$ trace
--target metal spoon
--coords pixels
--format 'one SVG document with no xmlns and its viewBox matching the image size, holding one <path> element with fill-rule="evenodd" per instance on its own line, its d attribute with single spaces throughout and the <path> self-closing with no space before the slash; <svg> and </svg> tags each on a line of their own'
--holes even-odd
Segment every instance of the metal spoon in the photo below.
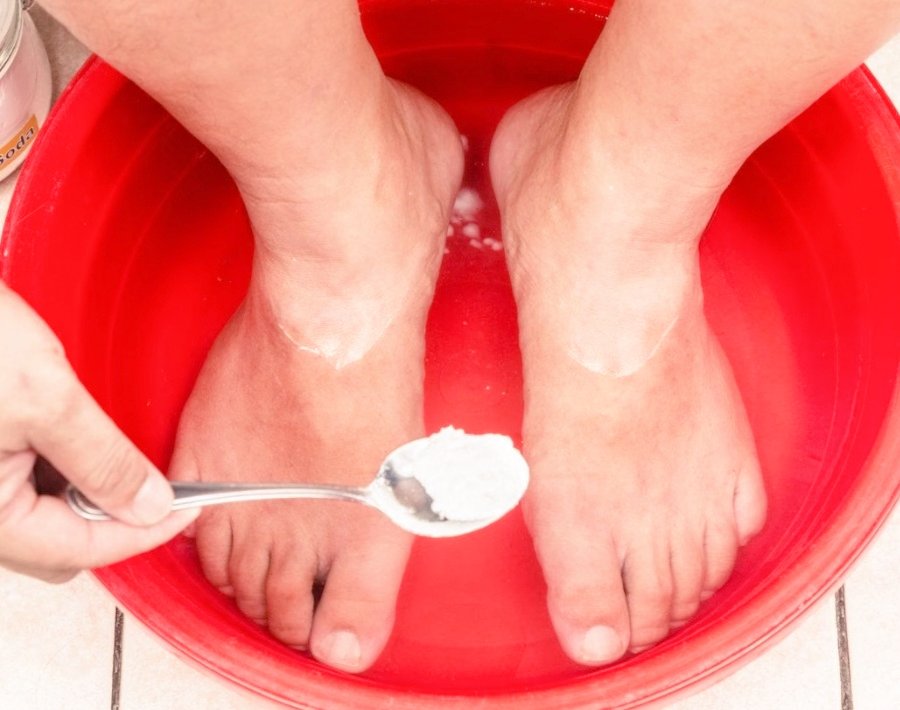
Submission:
<svg viewBox="0 0 900 710">
<path fill-rule="evenodd" d="M 173 511 L 196 507 L 236 502 L 278 499 L 333 499 L 362 503 L 380 511 L 401 528 L 417 535 L 429 537 L 451 537 L 475 531 L 494 522 L 505 514 L 511 506 L 503 508 L 490 517 L 476 520 L 463 520 L 449 519 L 432 511 L 432 500 L 418 478 L 397 474 L 396 460 L 421 448 L 426 440 L 418 439 L 403 445 L 387 456 L 374 480 L 366 487 L 356 487 L 332 485 L 263 483 L 259 484 L 200 482 L 172 482 L 175 496 L 172 506 Z M 109 515 L 93 503 L 81 492 L 70 485 L 65 491 L 65 498 L 72 510 L 85 519 L 95 521 L 112 519 Z"/>
</svg>

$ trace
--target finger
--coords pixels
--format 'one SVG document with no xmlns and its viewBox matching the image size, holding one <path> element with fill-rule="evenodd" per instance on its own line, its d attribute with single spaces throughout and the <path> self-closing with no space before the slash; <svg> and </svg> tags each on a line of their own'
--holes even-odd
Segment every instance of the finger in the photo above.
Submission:
<svg viewBox="0 0 900 710">
<path fill-rule="evenodd" d="M 46 458 L 92 501 L 119 520 L 136 525 L 151 525 L 161 521 L 170 511 L 173 493 L 166 479 L 116 426 L 77 379 L 67 366 L 53 387 L 59 398 L 46 416 L 31 422 L 28 433 L 30 444 Z"/>
<path fill-rule="evenodd" d="M 36 455 L 30 451 L 23 451 L 4 455 L 0 455 L 0 521 L 11 512 L 12 504 L 19 494 L 20 489 L 24 487 L 31 487 L 28 481 L 35 463 Z"/>
<path fill-rule="evenodd" d="M 62 584 L 70 581 L 79 574 L 82 570 L 48 570 L 33 564 L 22 564 L 9 561 L 0 560 L 0 567 L 3 567 L 13 572 L 40 580 L 52 584 Z"/>
<path fill-rule="evenodd" d="M 77 517 L 62 500 L 46 496 L 35 496 L 32 490 L 33 502 L 24 513 L 9 518 L 0 525 L 0 560 L 9 565 L 43 570 L 48 573 L 69 573 L 73 571 L 104 566 L 150 550 L 168 541 L 199 515 L 197 510 L 174 512 L 157 524 L 149 527 L 137 527 L 116 521 L 91 522 Z"/>
</svg>

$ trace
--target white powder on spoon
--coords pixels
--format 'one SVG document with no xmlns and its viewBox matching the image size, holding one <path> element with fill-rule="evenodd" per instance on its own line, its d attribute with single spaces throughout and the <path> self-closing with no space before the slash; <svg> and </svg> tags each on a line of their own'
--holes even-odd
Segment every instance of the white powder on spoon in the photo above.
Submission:
<svg viewBox="0 0 900 710">
<path fill-rule="evenodd" d="M 526 462 L 509 437 L 497 434 L 473 435 L 452 427 L 447 427 L 422 441 L 421 445 L 397 455 L 392 463 L 399 477 L 414 477 L 419 481 L 432 501 L 432 511 L 448 520 L 467 521 L 492 520 L 500 517 L 516 506 L 524 494 L 529 480 L 529 470 Z"/>
</svg>

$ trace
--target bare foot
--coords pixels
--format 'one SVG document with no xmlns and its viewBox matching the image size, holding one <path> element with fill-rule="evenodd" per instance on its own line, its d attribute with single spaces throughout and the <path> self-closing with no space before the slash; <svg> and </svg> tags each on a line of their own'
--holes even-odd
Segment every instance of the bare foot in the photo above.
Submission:
<svg viewBox="0 0 900 710">
<path fill-rule="evenodd" d="M 597 666 L 654 644 L 691 617 L 701 602 L 729 578 L 738 547 L 763 526 L 766 503 L 752 436 L 729 365 L 704 316 L 696 244 L 724 185 L 680 182 L 675 168 L 648 160 L 629 164 L 627 146 L 605 151 L 603 143 L 588 139 L 575 84 L 542 91 L 513 108 L 498 128 L 492 148 L 491 170 L 504 224 L 504 243 L 518 307 L 526 389 L 524 447 L 534 474 L 524 509 L 548 586 L 548 607 L 562 646 L 574 661 Z"/>
<path fill-rule="evenodd" d="M 371 480 L 385 455 L 403 442 L 423 435 L 422 410 L 424 330 L 452 205 L 462 174 L 462 149 L 454 125 L 438 106 L 413 90 L 380 77 L 381 91 L 372 115 L 350 112 L 335 119 L 331 135 L 309 138 L 327 153 L 327 140 L 341 141 L 333 162 L 306 173 L 285 171 L 268 175 L 254 167 L 248 179 L 238 178 L 258 238 L 249 295 L 214 344 L 182 417 L 173 469 L 174 478 L 228 481 L 277 480 L 363 484 Z M 196 542 L 204 573 L 215 586 L 235 598 L 240 609 L 288 645 L 308 649 L 321 661 L 350 672 L 363 671 L 375 661 L 391 632 L 396 598 L 412 540 L 374 511 L 343 503 L 303 501 L 247 504 L 209 509 L 196 524 Z M 314 607 L 314 588 L 324 583 L 320 601 Z M 349 151 L 359 158 L 349 163 L 338 158 Z"/>
</svg>

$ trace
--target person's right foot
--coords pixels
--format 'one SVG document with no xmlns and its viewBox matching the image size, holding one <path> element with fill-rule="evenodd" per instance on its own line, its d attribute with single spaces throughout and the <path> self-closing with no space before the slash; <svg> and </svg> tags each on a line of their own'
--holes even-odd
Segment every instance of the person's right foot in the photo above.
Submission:
<svg viewBox="0 0 900 710">
<path fill-rule="evenodd" d="M 548 587 L 548 608 L 561 644 L 573 661 L 599 666 L 656 643 L 694 614 L 702 600 L 722 585 L 730 574 L 738 547 L 763 526 L 766 504 L 753 439 L 728 361 L 704 318 L 697 252 L 697 241 L 723 186 L 691 187 L 665 165 L 629 164 L 586 146 L 598 144 L 584 135 L 591 121 L 573 121 L 578 89 L 571 85 L 546 90 L 513 107 L 499 126 L 491 150 L 491 174 L 501 210 L 504 242 L 518 308 L 526 393 L 524 447 L 533 475 L 524 510 Z M 617 145 L 615 155 L 628 155 L 628 146 Z"/>
<path fill-rule="evenodd" d="M 234 481 L 280 480 L 364 485 L 374 477 L 383 458 L 400 444 L 423 435 L 422 410 L 424 331 L 452 205 L 463 172 L 460 139 L 450 118 L 434 103 L 416 91 L 381 77 L 383 94 L 374 116 L 338 115 L 328 136 L 309 136 L 310 141 L 346 140 L 358 146 L 357 161 L 341 161 L 349 153 L 345 144 L 334 150 L 335 160 L 311 173 L 250 174 L 239 181 L 257 238 L 253 277 L 247 298 L 216 341 L 183 414 L 173 464 L 173 478 Z M 196 524 L 197 549 L 206 577 L 225 593 L 234 596 L 240 609 L 290 646 L 309 649 L 320 660 L 342 670 L 358 672 L 373 664 L 391 632 L 396 597 L 412 540 L 374 510 L 335 502 L 283 501 L 210 508 Z M 314 609 L 314 585 L 324 583 L 321 599 Z"/>
</svg>

